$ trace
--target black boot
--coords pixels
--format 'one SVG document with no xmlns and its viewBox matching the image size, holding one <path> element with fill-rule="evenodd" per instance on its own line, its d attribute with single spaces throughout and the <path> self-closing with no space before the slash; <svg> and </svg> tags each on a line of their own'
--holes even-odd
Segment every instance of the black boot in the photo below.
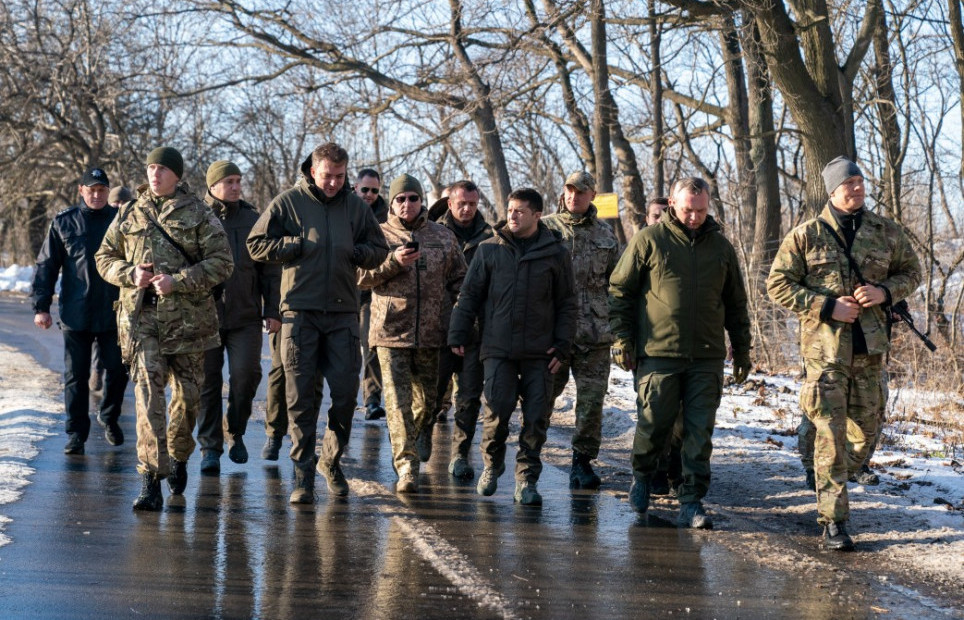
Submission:
<svg viewBox="0 0 964 620">
<path fill-rule="evenodd" d="M 852 551 L 856 548 L 846 529 L 846 522 L 841 521 L 827 524 L 824 531 L 824 544 L 827 548 L 838 551 Z"/>
<path fill-rule="evenodd" d="M 295 462 L 294 469 L 294 488 L 289 498 L 289 502 L 293 504 L 314 504 L 314 489 L 315 471 L 312 461 L 305 465 L 301 465 Z"/>
<path fill-rule="evenodd" d="M 171 463 L 170 474 L 168 478 L 168 483 L 170 491 L 173 495 L 179 495 L 183 493 L 186 487 L 188 478 L 186 463 L 172 458 Z"/>
<path fill-rule="evenodd" d="M 590 465 L 591 457 L 574 450 L 570 476 L 570 489 L 599 489 L 602 480 L 595 473 Z"/>
<path fill-rule="evenodd" d="M 142 488 L 140 493 L 133 503 L 133 509 L 140 511 L 160 511 L 163 507 L 163 497 L 161 491 L 161 481 L 154 473 L 150 472 L 142 474 Z"/>
<path fill-rule="evenodd" d="M 670 494 L 670 485 L 667 471 L 657 470 L 654 474 L 651 482 L 650 493 L 657 496 L 664 496 Z"/>
</svg>

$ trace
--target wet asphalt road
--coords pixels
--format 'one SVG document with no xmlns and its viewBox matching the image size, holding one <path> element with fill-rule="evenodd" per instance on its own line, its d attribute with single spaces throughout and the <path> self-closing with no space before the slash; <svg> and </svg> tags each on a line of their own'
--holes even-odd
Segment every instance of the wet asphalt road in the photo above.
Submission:
<svg viewBox="0 0 964 620">
<path fill-rule="evenodd" d="M 566 470 L 548 465 L 539 484 L 546 503 L 540 510 L 513 505 L 511 473 L 502 476 L 498 492 L 491 499 L 476 496 L 473 483 L 457 483 L 447 474 L 449 425 L 436 426 L 435 453 L 421 475 L 421 492 L 415 497 L 396 497 L 385 422 L 366 422 L 358 414 L 344 466 L 353 491 L 347 499 L 330 498 L 319 476 L 315 505 L 295 508 L 286 502 L 292 486 L 291 462 L 266 463 L 258 456 L 265 436 L 262 424 L 253 420 L 245 437 L 252 460 L 242 466 L 223 458 L 220 477 L 200 477 L 197 452 L 189 463 L 189 484 L 183 497 L 171 497 L 164 483 L 165 507 L 162 513 L 133 513 L 130 505 L 140 485 L 135 471 L 133 401 L 129 395 L 121 421 L 128 440 L 122 447 L 109 447 L 95 422 L 85 456 L 63 456 L 63 431 L 41 443 L 31 484 L 20 501 L 0 508 L 13 521 L 5 528 L 13 543 L 0 549 L 0 618 L 643 618 L 650 617 L 735 618 L 784 617 L 829 618 L 876 617 L 880 608 L 896 612 L 888 617 L 924 617 L 934 611 L 840 569 L 801 572 L 791 565 L 779 569 L 757 561 L 754 551 L 736 552 L 738 532 L 681 532 L 671 524 L 676 512 L 658 509 L 646 522 L 637 519 L 621 493 L 569 492 Z M 32 354 L 45 367 L 62 370 L 60 333 L 32 329 L 29 307 L 18 298 L 2 297 L 0 301 L 0 341 Z M 263 388 L 255 407 L 263 420 Z"/>
</svg>

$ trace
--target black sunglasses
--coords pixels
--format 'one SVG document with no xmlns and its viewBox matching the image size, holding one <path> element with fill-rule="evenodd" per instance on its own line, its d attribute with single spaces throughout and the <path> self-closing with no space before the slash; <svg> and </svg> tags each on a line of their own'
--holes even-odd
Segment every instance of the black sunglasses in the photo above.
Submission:
<svg viewBox="0 0 964 620">
<path fill-rule="evenodd" d="M 376 188 L 364 187 L 360 187 L 359 189 L 363 195 L 364 194 L 373 193 L 377 195 L 380 189 Z"/>
<path fill-rule="evenodd" d="M 396 195 L 393 201 L 399 204 L 403 204 L 407 200 L 413 203 L 419 201 L 421 198 L 417 195 L 411 195 L 407 196 L 401 195 Z"/>
</svg>

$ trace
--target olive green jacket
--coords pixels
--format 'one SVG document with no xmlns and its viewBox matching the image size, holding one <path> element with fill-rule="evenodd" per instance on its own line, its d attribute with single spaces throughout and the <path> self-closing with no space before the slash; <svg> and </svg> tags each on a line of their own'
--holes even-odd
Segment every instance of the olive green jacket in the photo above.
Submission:
<svg viewBox="0 0 964 620">
<path fill-rule="evenodd" d="M 167 274 L 173 277 L 172 294 L 158 297 L 156 307 L 160 353 L 167 355 L 201 352 L 219 344 L 219 325 L 212 288 L 228 279 L 233 270 L 232 255 L 225 232 L 217 217 L 207 205 L 191 193 L 185 184 L 180 184 L 173 197 L 163 201 L 158 209 L 158 200 L 146 185 L 138 187 L 136 200 L 121 207 L 95 256 L 98 271 L 105 281 L 120 287 L 120 296 L 116 304 L 119 341 L 122 351 L 128 352 L 131 338 L 135 331 L 134 321 L 145 290 L 134 286 L 135 267 L 140 264 L 152 262 L 155 275 Z M 193 258 L 194 265 L 163 237 L 155 222 Z"/>
<path fill-rule="evenodd" d="M 746 292 L 735 250 L 711 215 L 691 239 L 682 224 L 668 208 L 659 223 L 641 230 L 633 237 L 610 278 L 610 322 L 615 339 L 636 351 L 636 357 L 660 357 L 694 359 L 726 359 L 725 331 L 735 354 L 750 351 L 751 337 Z"/>
<path fill-rule="evenodd" d="M 851 295 L 860 284 L 843 250 L 822 222 L 829 224 L 842 241 L 845 237 L 828 203 L 819 216 L 794 228 L 783 241 L 771 267 L 767 283 L 767 291 L 772 300 L 795 313 L 800 320 L 801 336 L 801 353 L 804 358 L 833 363 L 849 364 L 852 358 L 853 340 L 851 324 L 833 320 L 821 321 L 821 314 L 830 299 Z M 865 209 L 851 248 L 851 253 L 865 281 L 886 288 L 893 303 L 906 298 L 920 285 L 922 279 L 921 266 L 906 234 L 898 224 Z M 868 355 L 882 354 L 890 348 L 887 326 L 887 319 L 881 305 L 861 309 L 858 319 L 864 334 Z"/>
</svg>

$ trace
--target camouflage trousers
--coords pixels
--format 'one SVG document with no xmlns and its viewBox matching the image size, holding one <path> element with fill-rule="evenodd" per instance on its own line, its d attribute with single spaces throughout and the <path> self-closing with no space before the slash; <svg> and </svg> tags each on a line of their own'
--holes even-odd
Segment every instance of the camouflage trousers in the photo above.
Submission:
<svg viewBox="0 0 964 620">
<path fill-rule="evenodd" d="M 815 426 L 814 467 L 816 482 L 818 520 L 820 524 L 849 520 L 849 503 L 846 484 L 850 472 L 858 470 L 865 460 L 870 446 L 876 442 L 883 403 L 883 392 L 881 384 L 882 355 L 856 355 L 850 365 L 833 364 L 811 359 L 805 360 L 806 378 L 801 388 L 800 399 L 801 409 Z"/>
<path fill-rule="evenodd" d="M 553 377 L 553 400 L 557 399 L 564 390 L 571 373 L 575 381 L 576 389 L 575 424 L 572 441 L 573 450 L 595 459 L 598 455 L 602 438 L 602 412 L 604 399 L 607 392 L 610 367 L 610 351 L 608 347 L 583 350 L 574 349 L 571 359 Z"/>
<path fill-rule="evenodd" d="M 415 446 L 416 437 L 422 433 L 432 433 L 434 426 L 434 412 L 438 375 L 439 352 L 438 348 L 424 348 L 412 349 L 376 347 L 382 373 L 382 389 L 385 400 L 387 424 L 392 448 L 393 464 L 398 475 L 409 473 L 418 476 L 420 462 Z"/>
<path fill-rule="evenodd" d="M 369 339 L 371 312 L 371 302 L 363 303 L 360 310 L 360 336 L 362 351 L 363 369 L 362 388 L 364 404 L 380 405 L 382 398 L 382 382 L 379 358 L 377 354 L 377 348 L 371 348 L 368 343 Z"/>
<path fill-rule="evenodd" d="M 814 470 L 814 448 L 816 433 L 816 428 L 807 416 L 803 416 L 797 428 L 798 448 L 802 464 L 806 470 Z M 886 414 L 886 406 L 889 399 L 889 376 L 886 369 L 882 369 L 881 378 L 881 385 L 883 393 L 882 404 L 879 414 L 879 429 L 882 429 Z M 869 464 L 882 437 L 882 433 L 878 432 L 875 441 L 871 444 L 864 462 Z M 852 444 L 848 443 L 848 451 L 852 451 Z"/>
<path fill-rule="evenodd" d="M 200 406 L 200 394 L 203 381 L 203 352 L 164 355 L 160 351 L 156 314 L 145 307 L 141 314 L 136 336 L 137 345 L 131 367 L 131 377 L 135 383 L 137 469 L 140 474 L 152 472 L 162 478 L 170 473 L 170 457 L 186 462 L 195 449 L 193 433 Z M 165 387 L 169 384 L 171 388 L 171 399 L 169 405 L 165 402 Z"/>
</svg>

